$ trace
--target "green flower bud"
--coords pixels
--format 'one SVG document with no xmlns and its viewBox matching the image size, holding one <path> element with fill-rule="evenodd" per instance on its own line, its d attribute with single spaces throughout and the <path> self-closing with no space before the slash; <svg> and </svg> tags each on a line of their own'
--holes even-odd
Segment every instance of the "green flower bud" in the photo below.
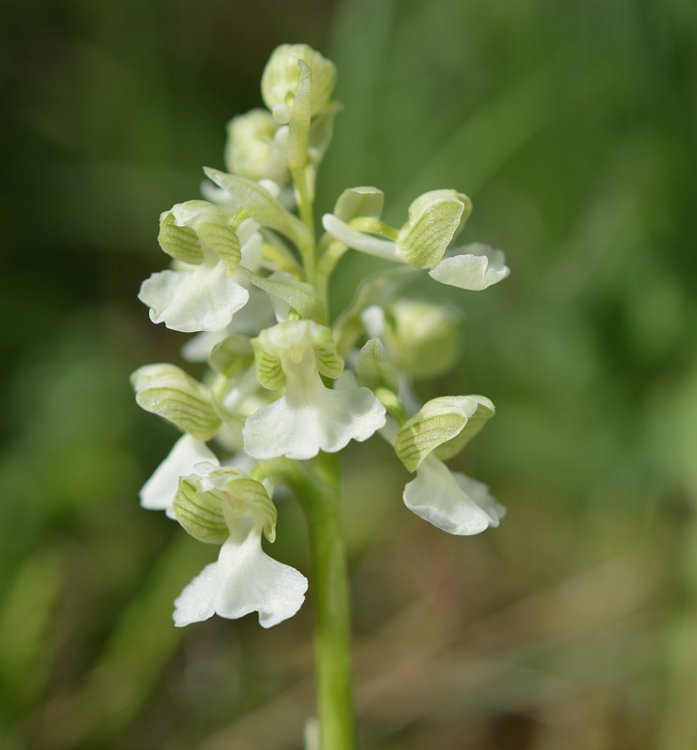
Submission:
<svg viewBox="0 0 697 750">
<path fill-rule="evenodd" d="M 228 171 L 253 180 L 269 179 L 281 185 L 285 184 L 290 180 L 283 146 L 276 139 L 278 125 L 268 111 L 256 109 L 234 118 L 227 125 L 227 141 L 225 149 L 225 163 Z"/>
<path fill-rule="evenodd" d="M 276 48 L 269 59 L 262 76 L 261 87 L 263 100 L 277 122 L 284 124 L 290 120 L 290 110 L 294 103 L 296 92 L 300 78 L 300 70 L 297 60 L 302 60 L 309 65 L 312 78 L 312 91 L 310 105 L 310 115 L 314 116 L 321 112 L 328 104 L 335 85 L 336 71 L 334 64 L 307 45 L 303 44 L 290 45 L 286 44 Z"/>
<path fill-rule="evenodd" d="M 457 359 L 459 352 L 459 330 L 461 315 L 457 310 L 425 301 L 404 299 L 396 302 L 390 309 L 384 335 L 390 355 L 397 369 L 417 380 L 434 377 L 448 370 Z"/>
</svg>

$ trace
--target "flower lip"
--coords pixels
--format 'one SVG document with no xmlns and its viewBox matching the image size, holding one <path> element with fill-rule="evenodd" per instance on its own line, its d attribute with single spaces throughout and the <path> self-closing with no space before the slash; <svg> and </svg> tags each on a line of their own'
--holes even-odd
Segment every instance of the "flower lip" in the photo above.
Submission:
<svg viewBox="0 0 697 750">
<path fill-rule="evenodd" d="M 404 504 L 417 515 L 443 531 L 455 535 L 472 535 L 480 533 L 491 527 L 497 527 L 506 510 L 494 500 L 489 493 L 487 486 L 461 474 L 451 472 L 446 465 L 433 456 L 429 456 L 418 468 L 414 479 L 405 486 L 403 496 Z"/>
</svg>

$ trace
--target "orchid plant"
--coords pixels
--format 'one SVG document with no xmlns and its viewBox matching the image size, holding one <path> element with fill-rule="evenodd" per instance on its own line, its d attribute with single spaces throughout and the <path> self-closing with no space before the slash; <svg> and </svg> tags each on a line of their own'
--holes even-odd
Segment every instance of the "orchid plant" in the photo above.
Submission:
<svg viewBox="0 0 697 750">
<path fill-rule="evenodd" d="M 472 535 L 498 525 L 504 511 L 483 484 L 449 469 L 445 462 L 457 454 L 494 414 L 493 402 L 481 395 L 449 395 L 419 403 L 412 383 L 440 374 L 453 363 L 458 316 L 449 308 L 404 296 L 404 283 L 425 271 L 433 281 L 467 290 L 480 291 L 509 275 L 502 252 L 477 243 L 450 249 L 469 216 L 471 204 L 466 195 L 451 189 L 432 190 L 414 199 L 400 228 L 382 221 L 383 193 L 375 187 L 350 187 L 338 197 L 333 212 L 322 216 L 320 237 L 314 221 L 315 177 L 331 138 L 338 105 L 332 98 L 336 75 L 334 64 L 306 45 L 283 45 L 274 51 L 262 75 L 261 90 L 265 107 L 234 118 L 229 124 L 225 159 L 227 172 L 207 168 L 202 199 L 177 204 L 160 216 L 159 245 L 171 259 L 171 268 L 152 275 L 142 285 L 139 297 L 149 308 L 151 320 L 175 331 L 198 334 L 185 343 L 181 355 L 189 362 L 208 362 L 208 371 L 200 382 L 174 364 L 152 364 L 137 369 L 132 378 L 138 405 L 172 423 L 183 434 L 140 491 L 144 508 L 161 510 L 201 542 L 220 545 L 220 555 L 184 588 L 174 605 L 174 625 L 183 626 L 215 616 L 234 619 L 256 611 L 261 625 L 268 628 L 294 615 L 303 603 L 309 582 L 301 572 L 268 556 L 261 541 L 275 541 L 277 513 L 272 494 L 281 484 L 291 490 L 304 511 L 309 525 L 316 620 L 319 731 L 314 746 L 329 750 L 348 750 L 356 745 L 349 672 L 349 600 L 340 503 L 338 453 L 352 441 L 363 442 L 379 432 L 414 478 L 403 489 L 404 504 L 420 517 L 449 534 Z M 393 266 L 362 281 L 351 304 L 331 320 L 328 296 L 329 281 L 340 259 L 350 249 L 387 259 Z"/>
</svg>

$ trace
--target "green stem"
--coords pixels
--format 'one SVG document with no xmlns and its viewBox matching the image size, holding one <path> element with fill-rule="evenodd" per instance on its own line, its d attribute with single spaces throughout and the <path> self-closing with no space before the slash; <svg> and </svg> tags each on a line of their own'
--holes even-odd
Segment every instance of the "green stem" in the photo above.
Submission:
<svg viewBox="0 0 697 750">
<path fill-rule="evenodd" d="M 323 453 L 308 469 L 302 480 L 291 482 L 308 520 L 313 573 L 312 588 L 315 606 L 315 634 L 316 666 L 321 750 L 356 750 L 356 734 L 352 697 L 350 659 L 350 619 L 349 588 L 340 491 L 338 456 Z"/>
<path fill-rule="evenodd" d="M 312 186 L 308 184 L 305 167 L 291 170 L 292 177 L 296 188 L 298 200 L 298 211 L 301 219 L 308 230 L 311 240 L 304 246 L 299 248 L 307 281 L 314 286 L 315 282 L 316 263 L 314 213 L 313 209 Z"/>
</svg>

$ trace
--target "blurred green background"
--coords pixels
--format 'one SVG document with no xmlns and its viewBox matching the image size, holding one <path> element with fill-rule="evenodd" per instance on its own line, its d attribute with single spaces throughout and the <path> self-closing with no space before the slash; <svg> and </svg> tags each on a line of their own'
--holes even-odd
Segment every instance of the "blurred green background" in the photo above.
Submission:
<svg viewBox="0 0 697 750">
<path fill-rule="evenodd" d="M 171 447 L 175 432 L 134 406 L 127 375 L 140 364 L 177 359 L 182 335 L 151 325 L 136 295 L 141 280 L 166 262 L 155 241 L 158 212 L 198 194 L 202 164 L 221 167 L 226 119 L 260 104 L 258 81 L 269 52 L 282 41 L 307 41 L 335 60 L 339 71 L 337 97 L 345 104 L 320 180 L 320 208 L 327 209 L 344 186 L 373 183 L 386 191 L 389 218 L 399 223 L 411 198 L 428 189 L 453 186 L 471 195 L 476 208 L 463 237 L 506 249 L 512 277 L 481 295 L 424 284 L 419 295 L 454 302 L 464 310 L 463 355 L 455 371 L 421 393 L 485 393 L 498 407 L 497 417 L 459 460 L 461 468 L 487 483 L 510 511 L 500 529 L 472 538 L 449 538 L 408 513 L 399 499 L 406 476 L 378 441 L 351 450 L 345 479 L 354 597 L 356 694 L 364 749 L 694 750 L 697 745 L 697 400 L 697 205 L 697 6 L 692 0 L 556 2 L 549 0 L 364 0 L 283 2 L 18 0 L 4 4 L 0 51 L 5 155 L 0 210 L 3 231 L 0 510 L 0 743 L 2 750 L 70 748 L 300 750 L 303 723 L 313 710 L 311 607 L 268 633 L 253 621 L 212 620 L 181 631 L 171 625 L 172 598 L 217 551 L 191 540 L 162 516 L 139 509 L 137 490 Z M 277 556 L 308 571 L 304 528 L 293 503 L 281 502 Z M 335 299 L 346 301 L 366 262 L 352 257 L 339 266 Z"/>
</svg>

